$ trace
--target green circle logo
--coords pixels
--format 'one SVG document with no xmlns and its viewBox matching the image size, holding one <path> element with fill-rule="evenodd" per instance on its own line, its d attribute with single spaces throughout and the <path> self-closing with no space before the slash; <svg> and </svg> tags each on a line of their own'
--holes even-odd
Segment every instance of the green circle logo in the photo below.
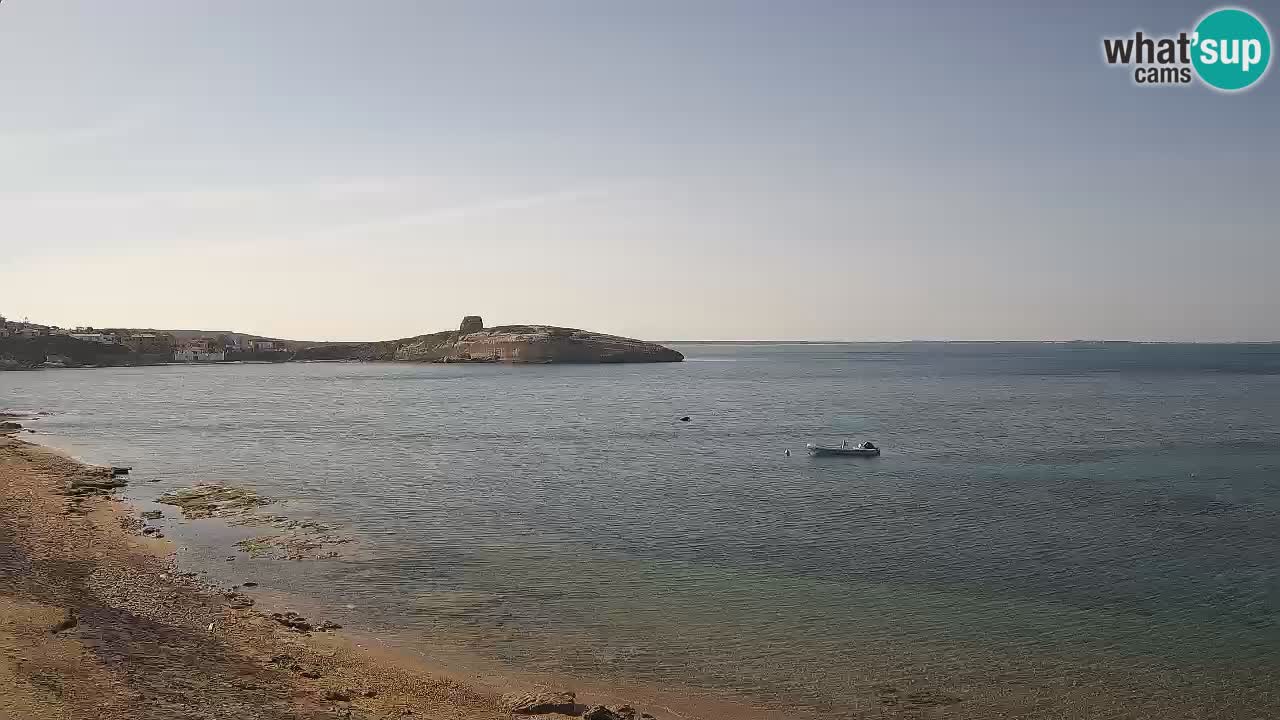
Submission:
<svg viewBox="0 0 1280 720">
<path fill-rule="evenodd" d="M 1243 90 L 1256 82 L 1266 73 L 1271 53 L 1271 41 L 1266 27 L 1256 16 L 1244 10 L 1228 8 L 1215 11 L 1205 16 L 1195 28 L 1192 62 L 1199 76 L 1206 84 L 1223 91 Z"/>
</svg>

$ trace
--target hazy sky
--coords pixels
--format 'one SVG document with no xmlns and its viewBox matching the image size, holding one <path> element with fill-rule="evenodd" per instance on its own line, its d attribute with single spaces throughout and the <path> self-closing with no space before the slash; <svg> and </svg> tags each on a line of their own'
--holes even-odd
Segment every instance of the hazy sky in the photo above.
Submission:
<svg viewBox="0 0 1280 720">
<path fill-rule="evenodd" d="M 0 3 L 0 314 L 50 323 L 224 329 L 315 340 L 400 337 L 455 326 L 463 314 L 483 314 L 487 323 L 546 322 L 656 339 L 842 339 L 987 338 L 1280 339 L 1280 77 L 1274 71 L 1250 92 L 1226 96 L 1201 87 L 1135 88 L 1129 71 L 1102 63 L 1101 37 L 1188 30 L 1212 5 L 1182 2 L 962 3 L 555 1 L 480 2 L 264 0 L 5 0 Z M 1276 41 L 1280 2 L 1244 4 L 1264 16 Z"/>
</svg>

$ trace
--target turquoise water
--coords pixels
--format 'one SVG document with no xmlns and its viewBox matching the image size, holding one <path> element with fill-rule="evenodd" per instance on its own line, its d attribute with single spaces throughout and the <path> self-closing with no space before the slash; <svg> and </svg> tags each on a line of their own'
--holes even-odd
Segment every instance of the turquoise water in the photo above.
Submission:
<svg viewBox="0 0 1280 720">
<path fill-rule="evenodd" d="M 676 345 L 690 360 L 665 365 L 531 366 L 344 364 L 231 365 L 0 373 L 0 406 L 55 412 L 32 426 L 91 460 L 135 465 L 131 496 L 142 499 L 199 481 L 227 481 L 287 500 L 280 511 L 339 523 L 360 539 L 337 560 L 302 563 L 240 560 L 233 570 L 338 608 L 332 617 L 410 642 L 465 649 L 500 665 L 628 683 L 685 686 L 757 706 L 836 716 L 1037 717 L 1276 717 L 1280 703 L 1273 690 L 1280 666 L 1280 345 L 919 344 Z M 225 538 L 207 528 L 170 524 L 188 562 L 227 574 Z M 804 442 L 874 439 L 885 451 L 880 459 L 809 458 Z M 894 704 L 886 686 L 948 698 L 943 705 Z"/>
</svg>

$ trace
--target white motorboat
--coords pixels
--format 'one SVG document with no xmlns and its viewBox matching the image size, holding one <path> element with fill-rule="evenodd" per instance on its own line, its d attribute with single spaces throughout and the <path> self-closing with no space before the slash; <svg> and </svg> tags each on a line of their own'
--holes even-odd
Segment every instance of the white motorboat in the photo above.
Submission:
<svg viewBox="0 0 1280 720">
<path fill-rule="evenodd" d="M 856 446 L 851 446 L 846 442 L 839 445 L 826 445 L 811 443 L 807 444 L 806 448 L 811 455 L 816 456 L 836 455 L 840 456 L 875 457 L 880 455 L 880 449 L 870 442 L 864 442 Z"/>
</svg>

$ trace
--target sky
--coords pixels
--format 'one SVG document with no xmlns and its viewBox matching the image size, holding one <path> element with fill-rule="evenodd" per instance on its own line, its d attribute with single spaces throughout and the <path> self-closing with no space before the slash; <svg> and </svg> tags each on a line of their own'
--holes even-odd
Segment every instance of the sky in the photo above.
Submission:
<svg viewBox="0 0 1280 720">
<path fill-rule="evenodd" d="M 0 5 L 0 315 L 65 326 L 205 328 L 311 340 L 382 340 L 455 327 L 464 314 L 482 314 L 487 324 L 548 323 L 658 340 L 718 339 L 829 340 L 999 339 L 1280 340 L 1280 77 L 1274 71 L 1248 92 L 1227 95 L 1200 86 L 1137 87 L 1129 70 L 1102 62 L 1102 37 L 1187 31 L 1214 5 L 1183 2 L 974 3 L 549 0 L 434 2 L 422 0 L 1 0 Z M 1245 4 L 1278 33 L 1280 1 Z"/>
</svg>

